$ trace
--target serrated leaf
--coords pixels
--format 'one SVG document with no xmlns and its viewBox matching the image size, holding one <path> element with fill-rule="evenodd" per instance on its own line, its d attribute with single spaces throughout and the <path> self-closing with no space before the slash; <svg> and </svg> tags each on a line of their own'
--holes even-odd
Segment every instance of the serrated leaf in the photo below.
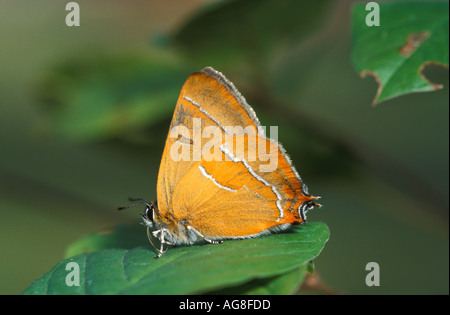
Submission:
<svg viewBox="0 0 450 315">
<path fill-rule="evenodd" d="M 352 60 L 358 72 L 364 77 L 368 75 L 374 76 L 379 86 L 374 104 L 405 94 L 415 92 L 432 91 L 443 87 L 426 79 L 423 74 L 423 68 L 430 63 L 435 63 L 448 67 L 449 61 L 449 7 L 448 2 L 415 2 L 404 1 L 400 2 L 379 2 L 380 26 L 367 26 L 366 17 L 371 10 L 366 10 L 366 3 L 358 3 L 353 6 Z"/>
<path fill-rule="evenodd" d="M 50 271 L 31 285 L 23 294 L 180 294 L 201 293 L 240 285 L 253 280 L 274 277 L 286 274 L 302 266 L 319 255 L 329 237 L 328 227 L 322 222 L 311 222 L 303 226 L 295 228 L 292 232 L 282 233 L 254 239 L 227 241 L 220 245 L 201 245 L 170 248 L 159 260 L 154 258 L 155 252 L 147 247 L 107 249 L 78 255 L 61 261 Z M 68 262 L 78 262 L 80 269 L 80 286 L 66 286 L 66 278 L 69 272 L 65 269 Z M 289 287 L 284 280 L 283 287 Z M 144 228 L 142 238 L 146 238 Z"/>
</svg>

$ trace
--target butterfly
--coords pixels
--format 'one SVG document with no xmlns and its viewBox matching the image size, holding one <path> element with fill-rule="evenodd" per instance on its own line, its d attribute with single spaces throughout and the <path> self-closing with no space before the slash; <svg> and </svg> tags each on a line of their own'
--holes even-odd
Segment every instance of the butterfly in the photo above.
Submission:
<svg viewBox="0 0 450 315">
<path fill-rule="evenodd" d="M 241 239 L 252 238 L 288 229 L 292 225 L 302 224 L 306 222 L 306 212 L 316 206 L 321 206 L 317 202 L 320 197 L 310 195 L 306 186 L 302 181 L 282 146 L 277 141 L 265 136 L 265 132 L 254 111 L 235 87 L 223 74 L 210 67 L 206 68 L 189 76 L 182 88 L 176 105 L 162 157 L 157 182 L 157 202 L 150 202 L 144 199 L 129 199 L 136 202 L 119 210 L 139 204 L 146 204 L 143 222 L 147 227 L 148 238 L 153 246 L 158 252 L 156 259 L 166 251 L 165 245 L 189 245 L 206 242 L 216 244 L 228 239 Z"/>
</svg>

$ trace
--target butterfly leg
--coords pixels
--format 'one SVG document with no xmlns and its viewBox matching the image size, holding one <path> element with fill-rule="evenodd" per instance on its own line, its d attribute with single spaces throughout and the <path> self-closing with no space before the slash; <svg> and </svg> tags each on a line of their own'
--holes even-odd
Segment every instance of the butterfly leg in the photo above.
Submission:
<svg viewBox="0 0 450 315">
<path fill-rule="evenodd" d="M 164 242 L 164 244 L 173 245 L 175 245 L 169 241 L 164 239 L 163 231 L 164 232 L 167 230 L 163 228 L 164 229 L 157 230 L 152 232 L 153 236 L 162 242 Z M 158 235 L 160 232 L 161 236 L 158 236 Z"/>
<path fill-rule="evenodd" d="M 156 258 L 158 258 L 162 256 L 162 254 L 166 252 L 167 250 L 168 249 L 164 250 L 164 244 L 172 245 L 174 244 L 170 242 L 166 240 L 165 241 L 164 234 L 166 230 L 167 229 L 162 228 L 162 229 L 155 231 L 152 232 L 152 233 L 154 237 L 160 240 L 160 247 L 159 251 L 153 243 L 150 238 L 149 238 L 154 248 L 158 250 L 158 253 L 155 257 Z M 158 235 L 159 233 L 159 237 Z"/>
<path fill-rule="evenodd" d="M 189 225 L 185 227 L 190 231 L 194 232 L 196 235 L 200 237 L 207 242 L 213 244 L 221 244 L 224 242 L 220 240 L 220 241 L 211 240 L 207 238 L 203 235 L 197 230 L 191 226 L 190 227 Z"/>
</svg>

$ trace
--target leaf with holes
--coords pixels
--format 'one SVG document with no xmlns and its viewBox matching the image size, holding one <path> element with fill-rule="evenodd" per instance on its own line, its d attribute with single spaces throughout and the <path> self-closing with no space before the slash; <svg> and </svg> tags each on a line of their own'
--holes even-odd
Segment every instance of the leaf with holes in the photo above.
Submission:
<svg viewBox="0 0 450 315">
<path fill-rule="evenodd" d="M 371 12 L 375 13 L 374 9 L 366 8 L 366 3 L 358 3 L 353 6 L 352 60 L 357 70 L 363 78 L 368 75 L 374 76 L 379 86 L 374 104 L 408 93 L 437 90 L 443 87 L 439 84 L 433 83 L 423 76 L 423 68 L 430 64 L 439 64 L 448 68 L 449 60 L 449 2 L 409 2 L 403 1 L 379 3 L 379 26 L 370 26 L 366 25 L 366 19 L 371 17 Z"/>
</svg>

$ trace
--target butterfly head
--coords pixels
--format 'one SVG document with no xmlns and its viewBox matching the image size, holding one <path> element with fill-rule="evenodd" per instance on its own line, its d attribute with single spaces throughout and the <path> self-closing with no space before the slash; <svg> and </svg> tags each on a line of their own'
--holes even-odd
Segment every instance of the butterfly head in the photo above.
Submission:
<svg viewBox="0 0 450 315">
<path fill-rule="evenodd" d="M 129 208 L 138 205 L 142 204 L 147 205 L 145 209 L 144 214 L 141 215 L 146 226 L 153 227 L 155 220 L 155 212 L 156 214 L 158 208 L 157 203 L 156 201 L 150 202 L 145 199 L 141 198 L 136 199 L 130 198 L 129 197 L 129 201 L 134 203 L 127 206 L 117 208 L 117 210 L 121 210 Z"/>
<path fill-rule="evenodd" d="M 145 225 L 150 226 L 148 227 L 153 227 L 155 220 L 155 213 L 157 210 L 157 202 L 147 202 L 144 214 L 141 215 L 143 219 Z"/>
</svg>

